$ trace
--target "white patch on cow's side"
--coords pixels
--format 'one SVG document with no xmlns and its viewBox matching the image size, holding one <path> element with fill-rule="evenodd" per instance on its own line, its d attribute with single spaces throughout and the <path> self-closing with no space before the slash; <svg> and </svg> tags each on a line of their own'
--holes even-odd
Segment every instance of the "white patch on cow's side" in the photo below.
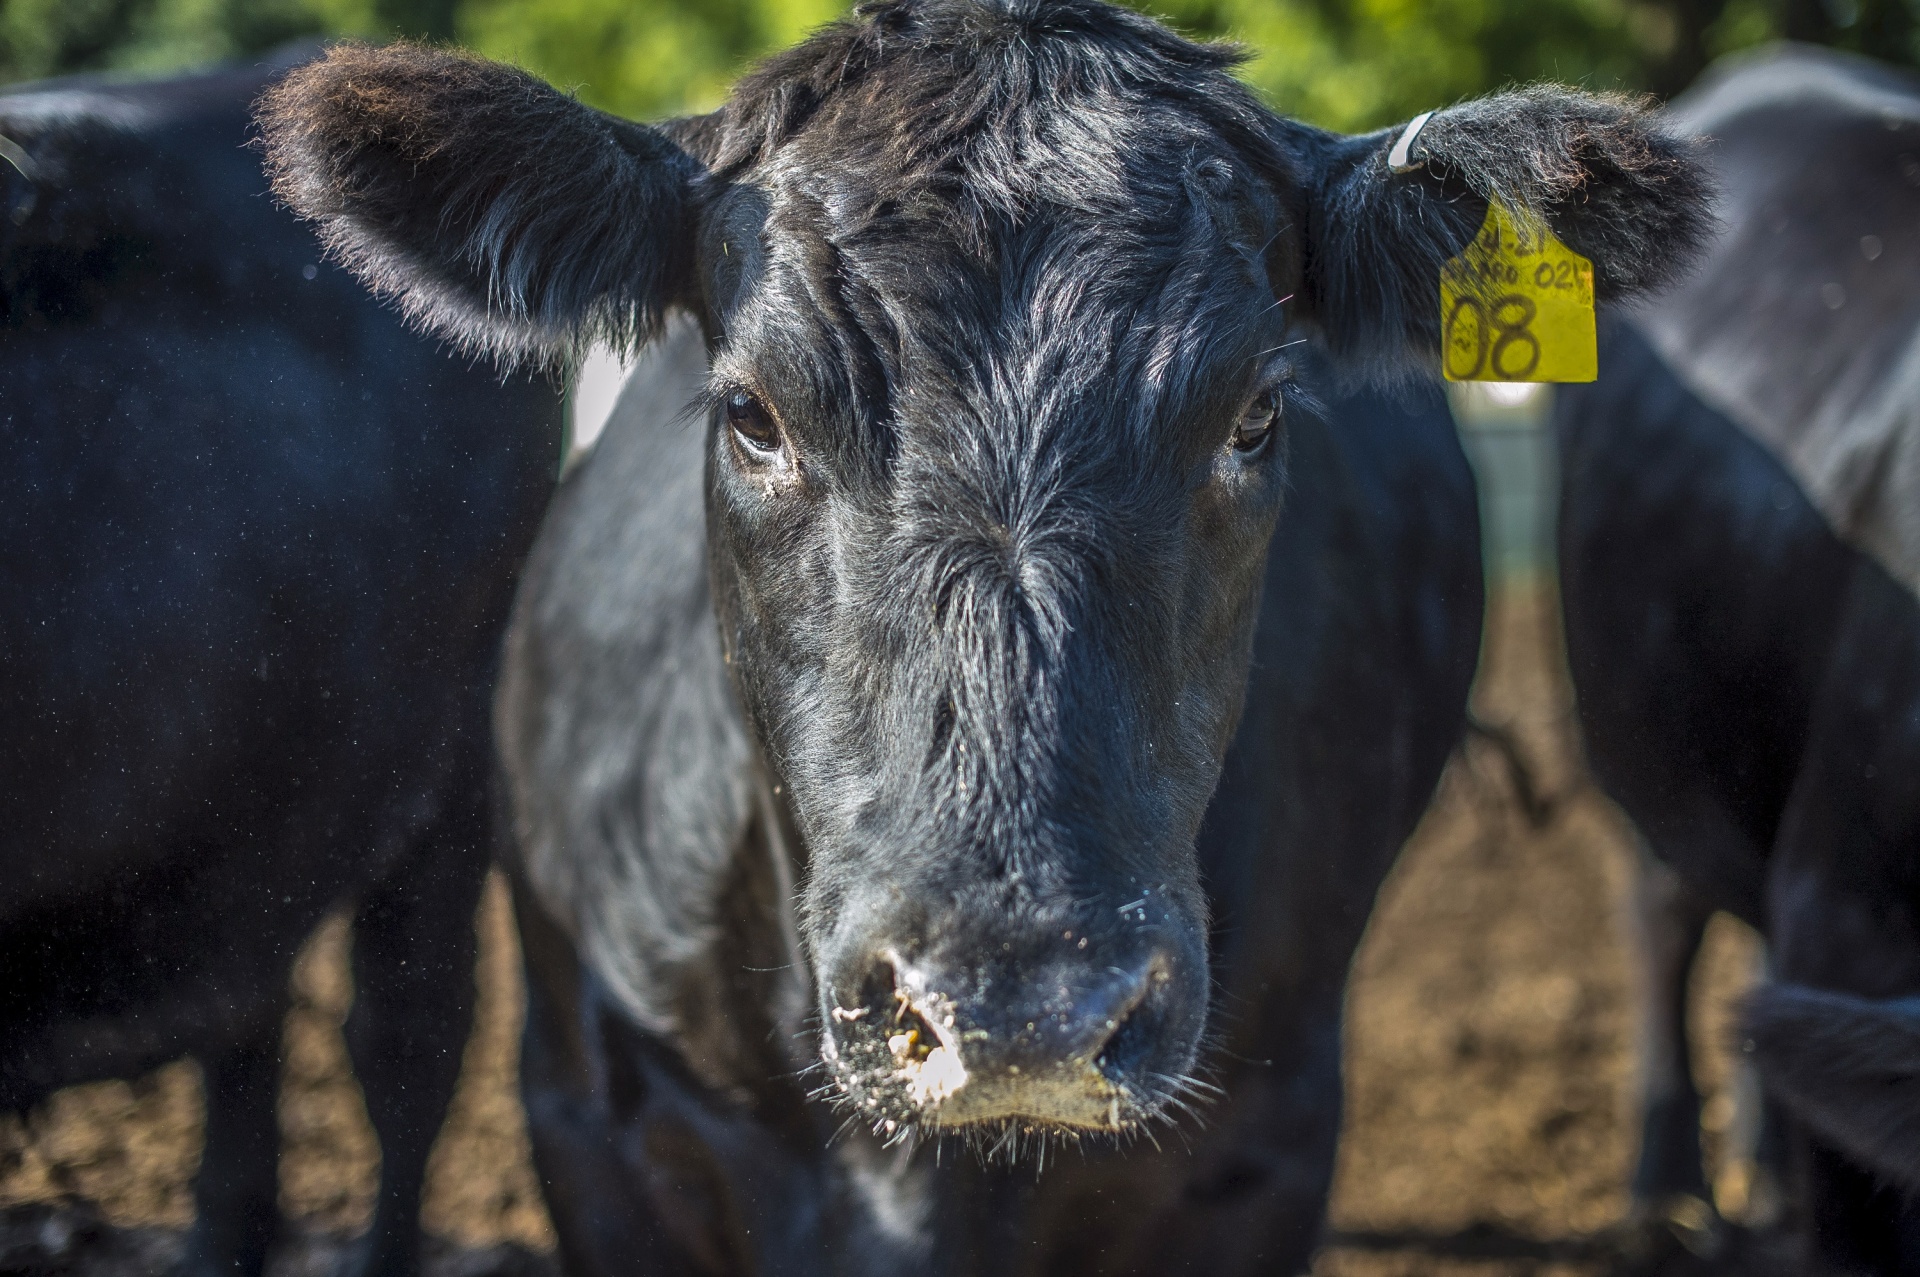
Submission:
<svg viewBox="0 0 1920 1277">
<path fill-rule="evenodd" d="M 609 348 L 596 347 L 583 362 L 576 375 L 570 395 L 569 446 L 567 463 L 571 464 L 587 451 L 600 436 L 613 410 L 624 382 L 633 365 L 632 360 L 623 360 Z"/>
<path fill-rule="evenodd" d="M 1510 383 L 1490 382 L 1481 384 L 1486 397 L 1501 407 L 1518 407 L 1526 404 L 1541 392 L 1541 383 L 1515 382 Z"/>
<path fill-rule="evenodd" d="M 1910 334 L 1902 351 L 1871 381 L 1856 376 L 1848 394 L 1828 394 L 1807 415 L 1785 419 L 1728 365 L 1731 361 L 1714 362 L 1688 358 L 1670 326 L 1654 322 L 1645 327 L 1668 364 L 1695 395 L 1747 429 L 1783 463 L 1838 537 L 1872 557 L 1910 590 L 1920 595 L 1920 508 L 1909 495 L 1920 491 L 1920 327 Z"/>
<path fill-rule="evenodd" d="M 1874 76 L 1836 77 L 1831 68 L 1853 62 L 1865 68 L 1865 62 L 1850 55 L 1790 46 L 1772 46 L 1724 58 L 1701 77 L 1687 94 L 1668 109 L 1669 119 L 1686 132 L 1714 136 L 1725 123 L 1750 111 L 1797 99 L 1842 106 L 1863 116 L 1878 116 L 1888 128 L 1920 122 L 1920 111 L 1905 90 L 1886 87 Z M 1765 67 L 1764 75 L 1744 74 L 1757 67 Z"/>
<path fill-rule="evenodd" d="M 14 126 L 52 126 L 93 123 L 124 130 L 134 130 L 148 121 L 151 116 L 146 109 L 106 93 L 74 89 L 65 89 L 0 95 L 0 122 Z"/>
</svg>

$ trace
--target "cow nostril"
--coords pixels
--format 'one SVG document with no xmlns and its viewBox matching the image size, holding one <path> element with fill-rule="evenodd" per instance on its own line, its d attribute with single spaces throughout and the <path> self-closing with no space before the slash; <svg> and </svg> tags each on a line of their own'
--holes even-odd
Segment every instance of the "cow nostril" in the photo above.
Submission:
<svg viewBox="0 0 1920 1277">
<path fill-rule="evenodd" d="M 837 1032 L 838 1048 L 865 1086 L 877 1081 L 904 1090 L 907 1100 L 917 1109 L 928 1110 L 947 1102 L 967 1085 L 970 1071 L 961 1059 L 955 1007 L 948 995 L 924 987 L 918 972 L 904 972 L 897 956 L 889 951 L 875 955 L 858 985 L 855 1007 L 832 1007 L 832 1019 L 845 1028 Z"/>
<path fill-rule="evenodd" d="M 913 1003 L 907 990 L 901 983 L 894 963 L 885 957 L 875 961 L 860 985 L 856 1002 L 857 1010 L 835 1009 L 835 1020 L 849 1023 L 864 1019 L 885 1043 L 896 1063 L 902 1065 L 924 1062 L 941 1043 L 933 1026 Z"/>
<path fill-rule="evenodd" d="M 1117 1082 L 1145 1066 L 1154 1051 L 1161 1019 L 1156 995 L 1166 978 L 1159 964 L 1154 963 L 1129 999 L 1117 1009 L 1118 1013 L 1105 1023 L 1106 1036 L 1095 1056 L 1095 1067 L 1111 1081 Z"/>
<path fill-rule="evenodd" d="M 890 1053 L 900 1064 L 923 1063 L 941 1042 L 933 1027 L 917 1010 L 912 1007 L 903 993 L 897 995 L 896 1011 L 887 1031 L 887 1045 Z"/>
<path fill-rule="evenodd" d="M 913 1004 L 907 991 L 895 980 L 885 996 L 886 1002 L 874 1005 L 890 1006 L 884 1019 L 886 1044 L 890 1053 L 901 1066 L 924 1062 L 940 1042 L 934 1027 Z M 891 964 L 884 964 L 890 976 L 893 971 Z"/>
<path fill-rule="evenodd" d="M 885 959 L 876 959 L 869 968 L 858 987 L 853 1009 L 845 1010 L 836 1008 L 835 1018 L 851 1022 L 858 1018 L 866 1018 L 876 1025 L 891 1019 L 896 1005 L 897 977 L 894 965 Z"/>
<path fill-rule="evenodd" d="M 1111 1080 L 1118 1081 L 1144 1063 L 1151 1049 L 1151 1035 L 1144 1022 L 1152 1017 L 1139 1014 L 1137 1007 L 1118 1021 L 1096 1056 L 1095 1063 L 1100 1072 Z"/>
</svg>

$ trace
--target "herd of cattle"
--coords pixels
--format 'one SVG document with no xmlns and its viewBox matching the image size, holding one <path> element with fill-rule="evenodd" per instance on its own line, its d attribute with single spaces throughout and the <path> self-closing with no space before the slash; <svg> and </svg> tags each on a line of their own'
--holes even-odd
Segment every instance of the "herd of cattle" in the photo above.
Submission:
<svg viewBox="0 0 1920 1277">
<path fill-rule="evenodd" d="M 1460 737 L 1481 634 L 1482 574 L 1473 480 L 1436 389 L 1437 275 L 1497 201 L 1538 214 L 1593 265 L 1603 313 L 1600 381 L 1560 395 L 1561 565 L 1568 650 L 1593 771 L 1698 904 L 1748 919 L 1771 943 L 1771 976 L 1746 1006 L 1743 1040 L 1777 1107 L 1794 1242 L 1805 1272 L 1920 1273 L 1920 289 L 1920 83 L 1842 56 L 1788 50 L 1720 72 L 1664 113 L 1554 88 L 1520 90 L 1439 111 L 1417 133 L 1338 137 L 1270 113 L 1231 77 L 1232 55 L 1095 0 L 884 0 L 762 65 L 717 112 L 646 127 L 595 112 L 518 71 L 437 49 L 357 47 L 168 83 L 53 82 L 0 94 L 0 1108 L 191 1053 L 207 1078 L 207 1123 L 186 1272 L 259 1274 L 275 1239 L 279 1035 L 291 954 L 327 909 L 351 903 L 357 990 L 347 1036 L 383 1159 L 365 1272 L 417 1272 L 419 1184 L 468 1031 L 474 900 L 490 862 L 512 882 L 530 989 L 521 1082 L 538 1171 L 569 1273 L 1298 1273 L 1312 1262 L 1339 1139 L 1343 985 L 1374 897 Z M 599 443 L 558 485 L 564 405 L 545 372 L 600 344 L 644 352 Z M 1652 1105 L 1639 1192 L 1702 1194 L 1695 1110 Z"/>
</svg>

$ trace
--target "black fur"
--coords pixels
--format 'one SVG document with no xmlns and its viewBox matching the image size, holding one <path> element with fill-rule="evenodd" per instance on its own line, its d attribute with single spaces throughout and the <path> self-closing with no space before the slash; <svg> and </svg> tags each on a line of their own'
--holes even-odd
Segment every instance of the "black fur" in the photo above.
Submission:
<svg viewBox="0 0 1920 1277">
<path fill-rule="evenodd" d="M 276 273 L 266 257 L 252 250 L 262 239 L 259 223 L 222 209 L 196 206 L 195 179 L 218 181 L 226 174 L 205 174 L 194 166 L 155 164 L 152 139 L 155 129 L 178 127 L 228 86 L 212 80 L 177 81 L 143 94 L 104 93 L 99 86 L 81 79 L 15 88 L 9 95 L 0 133 L 15 155 L 0 154 L 0 325 L 16 328 L 86 320 L 117 294 L 131 288 L 156 289 L 164 276 L 166 290 L 214 306 L 237 291 L 267 287 Z"/>
<path fill-rule="evenodd" d="M 1747 999 L 1741 1022 L 1744 1047 L 1754 1055 L 1768 1086 L 1820 1135 L 1864 1165 L 1892 1179 L 1909 1191 L 1920 1191 L 1920 998 L 1878 1000 L 1777 983 L 1763 986 Z"/>
<path fill-rule="evenodd" d="M 353 913 L 356 996 L 346 1037 L 382 1151 L 382 1177 L 365 1270 L 390 1275 L 418 1270 L 420 1179 L 456 1078 L 472 1000 L 473 913 L 488 858 L 488 694 L 511 589 L 557 468 L 562 413 L 555 389 L 468 366 L 397 323 L 273 201 L 248 139 L 250 106 L 279 66 L 134 85 L 71 80 L 0 93 L 0 131 L 24 162 L 0 159 L 0 972 L 0 1110 L 26 1109 L 65 1084 L 134 1075 L 188 1054 L 201 1062 L 208 1112 L 184 1274 L 260 1274 L 276 1234 L 280 1041 L 293 953 L 327 911 Z"/>
</svg>

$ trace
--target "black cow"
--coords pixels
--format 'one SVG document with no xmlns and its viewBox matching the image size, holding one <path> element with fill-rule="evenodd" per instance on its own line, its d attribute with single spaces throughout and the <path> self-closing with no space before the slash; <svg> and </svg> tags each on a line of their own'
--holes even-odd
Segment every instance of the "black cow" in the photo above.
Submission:
<svg viewBox="0 0 1920 1277">
<path fill-rule="evenodd" d="M 1560 537 L 1568 647 L 1593 769 L 1652 845 L 1706 901 L 1754 923 L 1770 941 L 1774 977 L 1747 1008 L 1746 1039 L 1766 1083 L 1794 1118 L 1794 1203 L 1821 1263 L 1845 1272 L 1910 1273 L 1920 1264 L 1920 866 L 1920 268 L 1920 85 L 1897 73 L 1832 54 L 1793 49 L 1721 72 L 1673 107 L 1676 126 L 1713 135 L 1726 227 L 1702 271 L 1682 289 L 1611 327 L 1603 338 L 1601 382 L 1561 397 L 1558 421 L 1564 472 Z"/>
<path fill-rule="evenodd" d="M 556 472 L 563 419 L 555 390 L 468 366 L 407 331 L 343 271 L 323 265 L 311 231 L 274 206 L 249 135 L 249 106 L 270 77 L 259 69 L 134 86 L 68 80 L 0 94 L 0 832 L 0 1110 L 29 1105 L 62 1084 L 134 1073 L 189 1053 L 204 1067 L 208 1118 L 188 1271 L 258 1273 L 275 1227 L 280 1036 L 291 955 L 331 905 L 352 901 L 358 989 L 347 1037 L 382 1151 L 382 1189 L 367 1261 L 379 1273 L 414 1268 L 420 1175 L 453 1086 L 470 1017 L 473 913 L 490 842 L 488 696 L 513 584 Z"/>
<path fill-rule="evenodd" d="M 1623 105 L 1540 89 L 1441 112 L 1388 164 L 1396 134 L 1340 138 L 1271 115 L 1227 74 L 1233 55 L 1089 0 L 911 0 L 871 5 L 751 74 L 718 113 L 648 129 L 587 110 L 515 71 L 433 51 L 340 50 L 277 90 L 266 111 L 278 187 L 372 283 L 474 346 L 535 358 L 598 336 L 639 342 L 687 311 L 628 391 L 606 437 L 562 494 L 519 602 L 497 717 L 513 800 L 513 861 L 532 992 L 522 1078 L 538 1161 L 569 1267 L 576 1272 L 1296 1272 L 1315 1244 L 1339 1123 L 1339 1012 L 1345 972 L 1377 888 L 1459 733 L 1480 623 L 1477 542 L 1468 471 L 1432 392 L 1410 413 L 1364 399 L 1315 416 L 1304 332 L 1348 371 L 1401 372 L 1433 352 L 1439 268 L 1481 225 L 1489 191 L 1549 216 L 1619 295 L 1664 278 L 1700 229 L 1704 199 L 1685 152 Z M 1207 1131 L 1177 1115 L 1214 1096 Z"/>
</svg>

